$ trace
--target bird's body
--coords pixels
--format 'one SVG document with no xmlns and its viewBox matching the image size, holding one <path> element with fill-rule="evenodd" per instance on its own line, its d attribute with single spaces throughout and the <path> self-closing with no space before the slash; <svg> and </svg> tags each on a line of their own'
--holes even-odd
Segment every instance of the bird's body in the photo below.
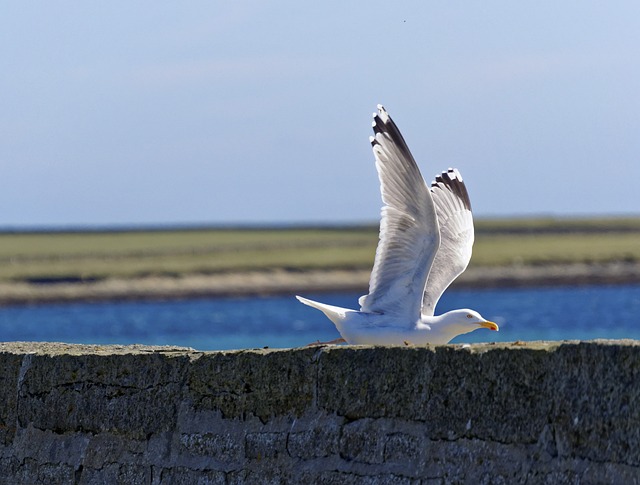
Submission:
<svg viewBox="0 0 640 485">
<path fill-rule="evenodd" d="M 335 325 L 344 340 L 349 344 L 399 345 L 410 343 L 416 345 L 447 343 L 456 336 L 482 327 L 497 331 L 499 327 L 471 309 L 454 310 L 438 316 L 434 315 L 436 303 L 444 291 L 458 275 L 465 270 L 470 260 L 474 236 L 471 208 L 465 184 L 457 169 L 450 169 L 437 177 L 429 188 L 425 182 L 400 132 L 383 107 L 378 105 L 378 114 L 374 114 L 372 145 L 380 181 L 383 202 L 380 237 L 369 287 L 369 293 L 360 298 L 360 310 L 345 309 L 297 297 L 303 303 L 322 311 Z"/>
<path fill-rule="evenodd" d="M 467 319 L 466 314 L 472 314 L 479 325 L 491 328 L 491 322 L 486 322 L 476 312 L 466 309 L 449 312 L 439 316 L 422 316 L 413 322 L 401 319 L 396 316 L 365 312 L 338 307 L 317 302 L 301 297 L 297 297 L 299 301 L 323 312 L 335 325 L 342 338 L 350 344 L 383 345 L 406 345 L 445 344 L 458 335 L 475 330 L 478 326 L 472 327 L 467 324 L 472 323 L 465 321 L 463 325 L 455 325 L 457 318 L 456 312 L 463 312 L 462 318 Z M 451 323 L 452 317 L 456 317 Z"/>
</svg>

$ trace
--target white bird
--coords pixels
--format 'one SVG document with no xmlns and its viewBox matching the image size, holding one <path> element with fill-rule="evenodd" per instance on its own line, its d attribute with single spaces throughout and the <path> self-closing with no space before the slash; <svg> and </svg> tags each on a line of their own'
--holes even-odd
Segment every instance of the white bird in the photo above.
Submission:
<svg viewBox="0 0 640 485">
<path fill-rule="evenodd" d="M 374 136 L 370 137 L 379 177 L 383 204 L 378 245 L 369 285 L 369 293 L 359 299 L 360 311 L 320 303 L 297 296 L 299 301 L 323 312 L 335 325 L 342 338 L 332 342 L 345 341 L 350 344 L 389 345 L 406 345 L 445 344 L 455 337 L 482 328 L 498 331 L 498 324 L 487 320 L 475 311 L 467 309 L 453 310 L 438 316 L 434 315 L 435 305 L 445 290 L 466 268 L 471 258 L 474 232 L 470 201 L 466 187 L 457 169 L 450 169 L 442 173 L 429 187 L 425 182 L 399 130 L 382 105 L 378 105 L 378 113 L 373 115 Z"/>
</svg>

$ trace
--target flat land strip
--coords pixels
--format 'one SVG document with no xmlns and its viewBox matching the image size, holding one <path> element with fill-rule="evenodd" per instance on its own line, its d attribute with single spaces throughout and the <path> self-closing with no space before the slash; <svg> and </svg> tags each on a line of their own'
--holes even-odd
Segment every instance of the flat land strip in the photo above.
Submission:
<svg viewBox="0 0 640 485">
<path fill-rule="evenodd" d="M 379 229 L 372 225 L 344 227 L 244 228 L 210 228 L 165 230 L 77 231 L 43 232 L 0 232 L 0 304 L 85 299 L 160 298 L 237 294 L 278 293 L 315 290 L 365 290 L 373 261 Z M 640 218 L 610 218 L 606 219 L 547 219 L 481 220 L 476 223 L 476 240 L 471 266 L 459 280 L 460 285 L 480 286 L 577 283 L 640 283 Z"/>
</svg>

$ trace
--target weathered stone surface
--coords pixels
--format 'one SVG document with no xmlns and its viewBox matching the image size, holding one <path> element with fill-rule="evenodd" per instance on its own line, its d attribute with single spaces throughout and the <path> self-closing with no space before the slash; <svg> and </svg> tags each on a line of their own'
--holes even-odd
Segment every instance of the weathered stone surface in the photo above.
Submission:
<svg viewBox="0 0 640 485">
<path fill-rule="evenodd" d="M 325 458 L 339 453 L 339 445 L 342 428 L 340 424 L 330 419 L 326 419 L 326 421 L 318 426 L 306 428 L 300 431 L 295 431 L 295 429 L 288 433 L 287 451 L 291 457 L 306 460 L 317 458 Z"/>
<path fill-rule="evenodd" d="M 151 466 L 132 463 L 109 463 L 98 469 L 94 469 L 90 468 L 81 470 L 77 482 L 80 485 L 100 485 L 108 483 L 111 484 L 145 484 L 151 482 L 152 473 Z M 72 482 L 63 482 L 66 483 L 74 483 Z"/>
<path fill-rule="evenodd" d="M 229 433 L 216 433 L 214 434 L 209 433 L 205 434 L 182 434 L 180 438 L 180 445 L 190 454 L 206 457 L 213 458 L 221 462 L 227 462 L 232 463 L 244 459 L 244 450 L 241 442 L 240 444 L 235 436 Z"/>
<path fill-rule="evenodd" d="M 222 472 L 214 470 L 195 470 L 184 467 L 179 466 L 168 469 L 163 469 L 160 473 L 159 478 L 153 481 L 162 485 L 226 485 L 226 475 Z"/>
<path fill-rule="evenodd" d="M 640 345 L 632 341 L 597 342 L 533 343 L 433 347 L 344 347 L 204 353 L 182 348 L 130 346 L 84 346 L 44 343 L 0 343 L 0 382 L 4 395 L 0 402 L 0 483 L 147 483 L 151 484 L 210 483 L 438 484 L 459 483 L 640 483 Z"/>
<path fill-rule="evenodd" d="M 24 373 L 20 388 L 20 405 L 18 409 L 18 420 L 21 426 L 33 425 L 38 428 L 58 431 L 74 429 L 93 433 L 116 430 L 138 436 L 173 429 L 175 425 L 175 407 L 180 400 L 189 357 L 185 355 L 178 356 L 158 352 L 103 355 L 31 355 L 29 364 L 20 371 Z M 55 409 L 55 414 L 49 411 Z"/>
<path fill-rule="evenodd" d="M 10 352 L 5 352 L 0 346 L 0 388 L 3 394 L 0 400 L 0 444 L 9 445 L 14 437 L 16 429 L 16 421 L 17 401 L 19 390 L 21 383 L 21 369 L 24 361 L 28 359 L 27 355 L 22 355 Z"/>
<path fill-rule="evenodd" d="M 424 422 L 432 439 L 451 439 L 480 435 L 504 442 L 536 442 L 551 411 L 552 401 L 545 398 L 546 385 L 555 378 L 548 348 L 530 349 L 485 348 L 474 350 L 451 346 L 444 346 L 430 350 L 412 347 L 392 347 L 363 352 L 356 348 L 326 350 L 321 361 L 319 380 L 319 405 L 326 410 L 355 419 L 370 417 L 392 417 Z M 503 417 L 506 413 L 510 419 L 510 426 L 505 429 Z M 518 358 L 512 359 L 515 351 Z"/>
<path fill-rule="evenodd" d="M 197 410 L 208 409 L 219 410 L 225 418 L 245 418 L 249 416 L 257 416 L 264 422 L 273 416 L 291 413 L 300 416 L 311 406 L 315 390 L 315 372 L 309 372 L 315 367 L 313 361 L 318 349 L 308 348 L 285 351 L 279 350 L 262 350 L 231 352 L 218 352 L 206 353 L 191 365 L 188 385 L 189 397 Z"/>
</svg>

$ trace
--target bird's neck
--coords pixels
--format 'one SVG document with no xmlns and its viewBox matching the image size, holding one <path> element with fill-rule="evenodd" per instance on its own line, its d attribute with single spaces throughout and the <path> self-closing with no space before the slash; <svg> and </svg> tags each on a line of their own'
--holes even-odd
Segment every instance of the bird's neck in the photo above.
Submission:
<svg viewBox="0 0 640 485">
<path fill-rule="evenodd" d="M 427 316 L 423 315 L 421 318 L 421 324 L 427 325 L 431 328 L 430 333 L 432 339 L 440 343 L 447 343 L 454 338 L 465 332 L 461 332 L 459 326 L 455 324 L 451 321 L 451 316 L 446 313 L 441 315 Z"/>
</svg>

